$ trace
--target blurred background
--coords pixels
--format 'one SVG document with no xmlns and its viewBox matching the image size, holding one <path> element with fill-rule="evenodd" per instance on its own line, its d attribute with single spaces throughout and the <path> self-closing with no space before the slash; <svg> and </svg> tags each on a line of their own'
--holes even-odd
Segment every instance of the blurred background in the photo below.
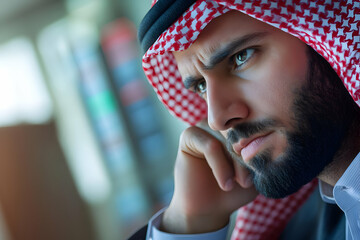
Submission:
<svg viewBox="0 0 360 240">
<path fill-rule="evenodd" d="M 136 30 L 142 18 L 150 7 L 150 0 L 0 0 L 0 240 L 69 240 L 106 240 L 125 239 L 136 230 L 144 225 L 154 213 L 170 202 L 173 189 L 172 169 L 177 149 L 178 137 L 185 125 L 170 115 L 160 103 L 145 78 L 141 68 L 141 55 L 136 38 Z"/>
</svg>

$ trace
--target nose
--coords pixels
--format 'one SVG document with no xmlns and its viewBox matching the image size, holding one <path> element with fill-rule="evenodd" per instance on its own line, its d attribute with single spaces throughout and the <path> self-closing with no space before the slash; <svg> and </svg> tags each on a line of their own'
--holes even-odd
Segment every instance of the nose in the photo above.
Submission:
<svg viewBox="0 0 360 240">
<path fill-rule="evenodd" d="M 207 79 L 207 96 L 206 94 L 208 109 L 208 123 L 211 128 L 216 131 L 222 131 L 226 130 L 243 121 L 248 117 L 249 113 L 249 109 L 244 98 L 243 99 L 244 94 L 242 93 L 241 84 L 241 80 L 232 78 L 226 79 L 222 78 L 222 79 L 212 77 Z"/>
</svg>

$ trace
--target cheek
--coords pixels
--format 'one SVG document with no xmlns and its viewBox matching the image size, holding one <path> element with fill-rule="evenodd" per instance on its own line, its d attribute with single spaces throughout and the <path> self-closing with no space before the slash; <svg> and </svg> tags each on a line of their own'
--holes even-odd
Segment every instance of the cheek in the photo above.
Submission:
<svg viewBox="0 0 360 240">
<path fill-rule="evenodd" d="M 306 79 L 307 65 L 306 55 L 305 51 L 301 51 L 297 56 L 299 57 L 294 59 L 293 54 L 283 53 L 281 52 L 277 54 L 270 54 L 268 58 L 263 60 L 262 66 L 256 72 L 254 78 L 253 92 L 255 92 L 257 107 L 260 111 L 271 117 L 281 119 L 289 116 L 294 99 L 294 92 L 305 84 Z"/>
</svg>

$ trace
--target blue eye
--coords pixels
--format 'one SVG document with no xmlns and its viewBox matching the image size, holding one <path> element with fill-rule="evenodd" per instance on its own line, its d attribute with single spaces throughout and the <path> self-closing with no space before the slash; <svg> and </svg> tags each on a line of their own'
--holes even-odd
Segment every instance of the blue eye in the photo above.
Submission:
<svg viewBox="0 0 360 240">
<path fill-rule="evenodd" d="M 244 64 L 251 58 L 255 51 L 255 49 L 253 48 L 248 48 L 241 51 L 234 55 L 234 61 L 237 68 L 242 66 Z"/>
<path fill-rule="evenodd" d="M 195 88 L 195 92 L 201 95 L 205 93 L 206 91 L 206 81 L 204 80 L 200 80 L 196 83 Z"/>
</svg>

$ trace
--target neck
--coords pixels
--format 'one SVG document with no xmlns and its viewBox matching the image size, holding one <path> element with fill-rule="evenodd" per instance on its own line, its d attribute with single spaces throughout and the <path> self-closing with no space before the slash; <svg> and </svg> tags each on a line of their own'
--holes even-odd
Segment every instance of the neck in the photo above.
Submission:
<svg viewBox="0 0 360 240">
<path fill-rule="evenodd" d="M 358 128 L 358 124 L 360 121 L 360 115 L 359 113 L 353 122 L 352 125 L 349 129 L 348 133 L 341 146 L 339 150 L 336 154 L 333 161 L 322 171 L 318 177 L 320 180 L 334 187 L 336 183 L 340 178 L 360 151 L 360 129 Z"/>
</svg>

